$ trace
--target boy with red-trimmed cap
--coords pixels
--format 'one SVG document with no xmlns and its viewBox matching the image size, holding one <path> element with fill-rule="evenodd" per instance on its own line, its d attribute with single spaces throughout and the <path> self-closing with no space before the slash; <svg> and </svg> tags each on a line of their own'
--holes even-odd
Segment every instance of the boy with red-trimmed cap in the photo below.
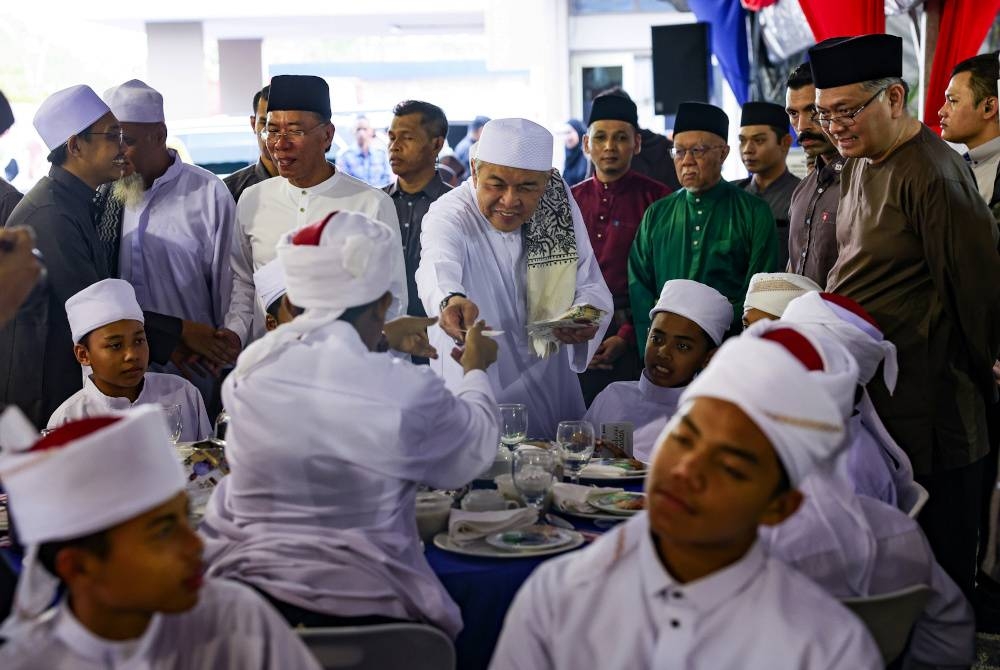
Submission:
<svg viewBox="0 0 1000 670">
<path fill-rule="evenodd" d="M 202 543 L 189 523 L 184 474 L 166 435 L 165 420 L 160 408 L 142 406 L 126 414 L 91 417 L 70 422 L 52 431 L 25 451 L 6 449 L 0 454 L 0 481 L 8 493 L 11 513 L 26 551 L 13 611 L 0 632 L 8 640 L 0 650 L 0 667 L 10 670 L 35 668 L 84 670 L 114 668 L 135 668 L 191 670 L 225 668 L 319 668 L 317 663 L 280 617 L 249 588 L 219 580 L 202 580 Z M 51 607 L 61 581 L 66 593 Z"/>
<path fill-rule="evenodd" d="M 767 339 L 741 337 L 725 343 L 681 398 L 681 407 L 657 444 L 646 485 L 648 508 L 580 552 L 544 563 L 526 582 L 509 610 L 491 667 L 497 670 L 596 667 L 605 669 L 698 668 L 866 670 L 884 667 L 881 656 L 861 622 L 806 578 L 766 554 L 757 539 L 758 525 L 777 525 L 795 513 L 803 498 L 797 487 L 811 471 L 828 463 L 843 446 L 844 424 L 836 402 L 808 370 L 821 367 L 822 357 L 805 337 L 785 329 L 786 337 L 768 333 Z"/>
</svg>

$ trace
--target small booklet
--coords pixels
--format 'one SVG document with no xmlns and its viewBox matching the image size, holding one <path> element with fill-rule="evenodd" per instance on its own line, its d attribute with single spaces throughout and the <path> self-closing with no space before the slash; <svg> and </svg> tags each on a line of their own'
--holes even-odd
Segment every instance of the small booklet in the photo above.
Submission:
<svg viewBox="0 0 1000 670">
<path fill-rule="evenodd" d="M 581 305 L 572 307 L 555 319 L 537 322 L 527 325 L 528 336 L 535 337 L 551 338 L 553 330 L 557 328 L 584 328 L 598 323 L 606 311 L 587 305 Z"/>
<path fill-rule="evenodd" d="M 629 458 L 634 458 L 633 443 L 634 423 L 625 421 L 627 422 L 607 422 L 601 424 L 601 439 L 605 442 L 616 446 L 627 454 Z"/>
</svg>

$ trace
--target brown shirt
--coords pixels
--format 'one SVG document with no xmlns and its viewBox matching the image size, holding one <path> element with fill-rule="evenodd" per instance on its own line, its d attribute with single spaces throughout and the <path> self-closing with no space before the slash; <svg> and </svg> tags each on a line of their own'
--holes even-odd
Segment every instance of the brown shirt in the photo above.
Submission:
<svg viewBox="0 0 1000 670">
<path fill-rule="evenodd" d="M 995 393 L 990 370 L 1000 348 L 1000 261 L 992 235 L 993 221 L 961 157 L 923 125 L 920 131 L 881 164 L 871 164 L 865 159 L 848 159 L 842 173 L 837 235 L 841 253 L 829 276 L 828 290 L 854 298 L 869 311 L 898 350 L 899 376 L 894 395 L 890 396 L 879 375 L 868 385 L 872 400 L 893 437 L 908 453 L 918 476 L 966 465 L 988 452 L 983 393 Z"/>
<path fill-rule="evenodd" d="M 798 184 L 791 198 L 788 245 L 789 259 L 788 271 L 808 277 L 821 286 L 826 286 L 829 271 L 837 260 L 838 254 L 836 227 L 838 206 L 840 198 L 840 179 L 845 159 L 839 156 L 827 163 L 822 156 L 816 158 L 816 167 Z"/>
</svg>

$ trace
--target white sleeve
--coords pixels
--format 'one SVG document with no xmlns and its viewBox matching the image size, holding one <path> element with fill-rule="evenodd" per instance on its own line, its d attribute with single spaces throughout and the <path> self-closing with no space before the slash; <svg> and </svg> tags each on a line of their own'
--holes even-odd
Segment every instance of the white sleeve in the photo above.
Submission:
<svg viewBox="0 0 1000 670">
<path fill-rule="evenodd" d="M 520 588 L 506 614 L 501 632 L 489 666 L 489 670 L 546 670 L 556 667 L 551 650 L 553 636 L 553 627 L 559 620 L 559 613 L 554 605 L 562 594 L 555 586 L 555 564 L 549 563 L 539 567 Z"/>
<path fill-rule="evenodd" d="M 583 305 L 588 304 L 604 311 L 597 334 L 587 342 L 569 346 L 571 370 L 578 373 L 584 372 L 599 347 L 612 320 L 614 308 L 612 297 L 593 251 L 582 215 L 579 208 L 564 181 L 564 186 L 567 190 L 572 213 L 577 246 L 578 262 L 574 305 Z"/>
<path fill-rule="evenodd" d="M 379 199 L 378 210 L 376 218 L 391 228 L 398 253 L 393 256 L 393 266 L 390 271 L 392 278 L 389 289 L 393 295 L 393 300 L 388 310 L 386 320 L 390 320 L 398 316 L 406 315 L 408 306 L 408 290 L 402 241 L 398 217 L 393 199 L 378 189 Z"/>
<path fill-rule="evenodd" d="M 244 229 L 244 218 L 249 215 L 247 208 L 237 206 L 236 218 L 231 241 L 230 259 L 232 274 L 232 295 L 224 326 L 233 331 L 239 336 L 244 347 L 249 344 L 252 331 L 255 300 L 255 287 L 253 279 L 253 254 L 250 240 Z M 241 197 L 241 202 L 247 202 L 247 197 Z"/>
<path fill-rule="evenodd" d="M 218 184 L 213 184 L 215 204 L 213 215 L 213 254 L 210 271 L 211 294 L 213 320 L 212 325 L 216 327 L 224 326 L 233 293 L 233 271 L 230 254 L 233 237 L 236 205 L 230 193 L 221 180 L 216 180 Z"/>
<path fill-rule="evenodd" d="M 959 588 L 934 559 L 929 545 L 925 545 L 927 559 L 931 562 L 930 579 L 931 595 L 923 612 L 914 627 L 908 654 L 903 667 L 907 668 L 930 666 L 941 670 L 949 668 L 967 668 L 975 662 L 976 631 L 973 610 Z"/>
<path fill-rule="evenodd" d="M 204 440 L 213 436 L 214 432 L 213 426 L 207 414 L 207 411 L 202 396 L 198 389 L 192 384 L 188 384 L 187 393 L 188 401 L 197 420 L 197 440 Z"/>
<path fill-rule="evenodd" d="M 400 443 L 408 450 L 399 466 L 406 469 L 410 478 L 433 487 L 447 489 L 463 486 L 485 470 L 495 458 L 499 441 L 498 410 L 490 382 L 484 371 L 474 370 L 464 375 L 454 394 L 448 390 L 443 381 L 429 370 L 420 370 L 422 379 L 418 391 L 410 394 L 400 426 Z"/>
<path fill-rule="evenodd" d="M 428 316 L 436 316 L 439 312 L 439 304 L 444 297 L 452 293 L 468 294 L 462 283 L 466 251 L 461 224 L 433 203 L 421 223 L 421 260 L 415 275 L 419 295 Z"/>
</svg>

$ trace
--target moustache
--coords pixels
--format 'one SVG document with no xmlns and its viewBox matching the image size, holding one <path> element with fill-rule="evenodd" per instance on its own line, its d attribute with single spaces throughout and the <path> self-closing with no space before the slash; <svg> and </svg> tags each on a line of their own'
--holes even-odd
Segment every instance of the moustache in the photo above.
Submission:
<svg viewBox="0 0 1000 670">
<path fill-rule="evenodd" d="M 798 139 L 800 143 L 805 140 L 811 140 L 815 141 L 822 142 L 827 140 L 826 136 L 820 134 L 804 131 L 799 134 Z"/>
</svg>

